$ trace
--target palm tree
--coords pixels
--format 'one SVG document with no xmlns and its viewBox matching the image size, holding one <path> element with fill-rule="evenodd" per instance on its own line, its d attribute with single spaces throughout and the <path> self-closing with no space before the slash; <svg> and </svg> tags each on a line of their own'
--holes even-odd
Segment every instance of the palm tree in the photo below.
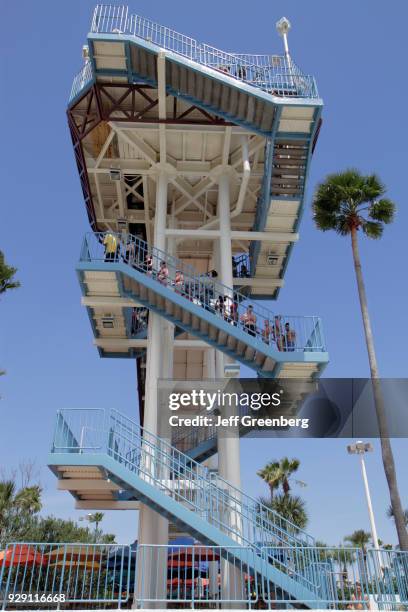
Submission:
<svg viewBox="0 0 408 612">
<path fill-rule="evenodd" d="M 0 481 L 0 530 L 5 523 L 7 514 L 11 507 L 15 496 L 15 483 L 11 480 L 6 481 Z"/>
<path fill-rule="evenodd" d="M 42 508 L 41 497 L 41 489 L 39 485 L 25 487 L 18 492 L 14 499 L 14 504 L 18 507 L 24 512 L 31 514 L 35 514 L 39 512 Z"/>
<path fill-rule="evenodd" d="M 4 293 L 8 290 L 20 287 L 20 282 L 14 280 L 14 276 L 17 271 L 17 269 L 6 264 L 4 254 L 1 250 L 0 253 L 0 294 Z"/>
<path fill-rule="evenodd" d="M 395 214 L 395 205 L 390 199 L 383 197 L 386 190 L 379 178 L 374 174 L 365 176 L 355 169 L 350 169 L 341 173 L 329 175 L 317 188 L 313 202 L 313 217 L 317 228 L 323 231 L 333 230 L 341 236 L 350 236 L 359 297 L 369 361 L 377 419 L 381 443 L 382 457 L 401 550 L 408 550 L 408 534 L 404 519 L 404 515 L 398 488 L 395 465 L 389 436 L 388 425 L 380 385 L 378 368 L 363 276 L 358 243 L 358 235 L 360 231 L 369 238 L 378 239 L 383 235 L 384 225 L 392 222 Z"/>
<path fill-rule="evenodd" d="M 90 514 L 88 517 L 89 522 L 91 523 L 95 523 L 95 527 L 94 536 L 95 543 L 97 543 L 99 536 L 99 531 L 98 526 L 99 528 L 99 523 L 103 520 L 104 514 L 105 513 L 99 512 L 95 512 L 94 514 Z"/>
<path fill-rule="evenodd" d="M 279 494 L 274 497 L 273 501 L 266 505 L 292 523 L 297 529 L 304 529 L 307 525 L 308 521 L 308 517 L 304 501 L 298 496 L 293 496 L 289 494 Z"/>
<path fill-rule="evenodd" d="M 289 482 L 293 473 L 297 471 L 300 465 L 300 461 L 297 459 L 289 459 L 287 456 L 278 461 L 274 461 L 269 463 L 262 469 L 257 472 L 257 475 L 261 477 L 268 485 L 270 490 L 271 501 L 273 501 L 274 495 L 274 491 L 281 486 L 284 494 L 288 495 L 290 490 L 290 486 Z M 295 482 L 302 484 L 300 480 Z"/>
<path fill-rule="evenodd" d="M 284 457 L 280 462 L 279 467 L 281 474 L 281 481 L 284 495 L 288 495 L 290 490 L 289 482 L 291 475 L 297 471 L 300 465 L 300 461 L 297 459 L 291 459 L 290 461 L 288 457 Z"/>
<path fill-rule="evenodd" d="M 265 481 L 269 488 L 270 492 L 270 499 L 272 503 L 275 491 L 280 485 L 281 479 L 281 474 L 279 468 L 279 462 L 276 461 L 268 463 L 265 467 L 260 470 L 258 470 L 257 475 Z"/>
<path fill-rule="evenodd" d="M 354 531 L 351 535 L 344 537 L 344 541 L 352 545 L 353 547 L 362 549 L 364 555 L 366 555 L 367 548 L 367 544 L 369 544 L 371 540 L 371 534 L 361 529 Z"/>
<path fill-rule="evenodd" d="M 0 547 L 11 541 L 15 541 L 25 537 L 28 532 L 36 514 L 41 510 L 41 489 L 38 485 L 24 487 L 17 491 L 13 480 L 0 481 Z"/>
</svg>

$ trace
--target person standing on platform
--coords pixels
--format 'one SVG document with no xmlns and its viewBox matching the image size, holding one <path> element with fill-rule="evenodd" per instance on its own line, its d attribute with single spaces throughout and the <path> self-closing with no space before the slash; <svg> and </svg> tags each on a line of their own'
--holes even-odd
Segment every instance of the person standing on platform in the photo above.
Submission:
<svg viewBox="0 0 408 612">
<path fill-rule="evenodd" d="M 183 294 L 184 280 L 184 276 L 181 270 L 176 270 L 174 283 L 175 287 L 175 292 L 179 294 Z"/>
<path fill-rule="evenodd" d="M 262 338 L 265 343 L 269 345 L 272 331 L 270 324 L 270 320 L 266 319 L 264 321 L 264 327 L 262 331 Z"/>
<path fill-rule="evenodd" d="M 112 232 L 107 232 L 104 237 L 103 242 L 105 249 L 105 261 L 115 261 L 117 252 L 118 245 L 118 241 L 116 236 Z"/>
<path fill-rule="evenodd" d="M 165 261 L 163 259 L 160 264 L 160 268 L 157 277 L 157 279 L 162 285 L 167 286 L 168 280 L 169 271 Z"/>
</svg>

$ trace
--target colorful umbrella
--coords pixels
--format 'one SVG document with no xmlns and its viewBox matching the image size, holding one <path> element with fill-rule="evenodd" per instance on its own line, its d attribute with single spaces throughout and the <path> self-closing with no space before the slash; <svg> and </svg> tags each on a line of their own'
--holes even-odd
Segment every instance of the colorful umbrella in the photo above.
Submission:
<svg viewBox="0 0 408 612">
<path fill-rule="evenodd" d="M 172 552 L 169 555 L 169 563 L 173 561 L 181 565 L 183 563 L 188 566 L 191 566 L 193 561 L 196 563 L 215 561 L 219 560 L 219 554 L 214 549 L 200 546 L 195 546 L 193 547 L 181 547 L 178 550 L 174 548 Z"/>
<path fill-rule="evenodd" d="M 38 551 L 36 546 L 24 544 L 21 545 L 17 544 L 15 546 L 9 547 L 5 550 L 0 552 L 0 568 L 4 561 L 5 567 L 23 565 L 41 565 L 46 563 L 45 555 Z"/>
<path fill-rule="evenodd" d="M 62 546 L 51 551 L 46 556 L 51 566 L 59 566 L 73 564 L 77 566 L 82 566 L 97 569 L 99 566 L 99 561 L 104 558 L 104 552 L 99 547 L 95 547 L 88 545 L 70 545 L 66 546 Z"/>
</svg>

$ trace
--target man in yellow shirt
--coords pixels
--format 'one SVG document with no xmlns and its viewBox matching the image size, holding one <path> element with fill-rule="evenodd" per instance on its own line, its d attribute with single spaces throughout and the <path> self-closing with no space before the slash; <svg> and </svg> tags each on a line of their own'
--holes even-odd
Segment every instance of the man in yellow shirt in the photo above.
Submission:
<svg viewBox="0 0 408 612">
<path fill-rule="evenodd" d="M 105 261 L 114 261 L 116 257 L 117 247 L 118 247 L 118 243 L 117 239 L 115 235 L 109 232 L 107 232 L 104 237 L 103 244 L 105 248 Z"/>
</svg>

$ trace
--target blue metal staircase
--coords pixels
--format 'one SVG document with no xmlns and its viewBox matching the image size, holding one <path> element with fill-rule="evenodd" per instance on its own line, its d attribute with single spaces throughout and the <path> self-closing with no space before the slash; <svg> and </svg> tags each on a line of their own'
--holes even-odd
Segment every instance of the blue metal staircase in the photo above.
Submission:
<svg viewBox="0 0 408 612">
<path fill-rule="evenodd" d="M 298 317 L 278 315 L 258 305 L 252 305 L 253 312 L 252 327 L 246 321 L 249 303 L 246 296 L 216 281 L 208 275 L 200 274 L 190 265 L 179 259 L 152 247 L 142 240 L 131 235 L 116 235 L 118 248 L 114 254 L 106 255 L 103 244 L 104 234 L 90 234 L 85 235 L 80 258 L 77 268 L 85 296 L 89 290 L 95 296 L 97 290 L 92 288 L 92 283 L 106 277 L 113 283 L 118 294 L 145 306 L 182 329 L 251 368 L 264 377 L 275 377 L 286 369 L 289 376 L 308 378 L 318 376 L 328 360 L 320 317 Z M 167 271 L 160 275 L 160 265 Z M 270 332 L 265 333 L 265 328 L 268 323 Z"/>
<path fill-rule="evenodd" d="M 125 489 L 133 491 L 137 499 L 180 526 L 203 543 L 231 548 L 238 563 L 245 564 L 252 573 L 258 575 L 291 598 L 307 602 L 310 607 L 324 607 L 319 595 L 319 576 L 315 575 L 319 559 L 310 557 L 314 539 L 282 517 L 190 458 L 165 441 L 141 428 L 137 422 L 113 410 L 106 413 L 100 410 L 63 410 L 58 413 L 53 443 L 48 463 L 51 469 L 59 475 L 66 473 L 67 466 L 88 469 L 97 467 L 103 471 L 107 479 Z M 290 559 L 296 558 L 296 566 L 289 562 L 285 552 L 287 548 L 291 550 Z M 266 547 L 269 551 L 267 555 L 262 555 Z M 248 555 L 248 549 L 256 554 Z"/>
</svg>

